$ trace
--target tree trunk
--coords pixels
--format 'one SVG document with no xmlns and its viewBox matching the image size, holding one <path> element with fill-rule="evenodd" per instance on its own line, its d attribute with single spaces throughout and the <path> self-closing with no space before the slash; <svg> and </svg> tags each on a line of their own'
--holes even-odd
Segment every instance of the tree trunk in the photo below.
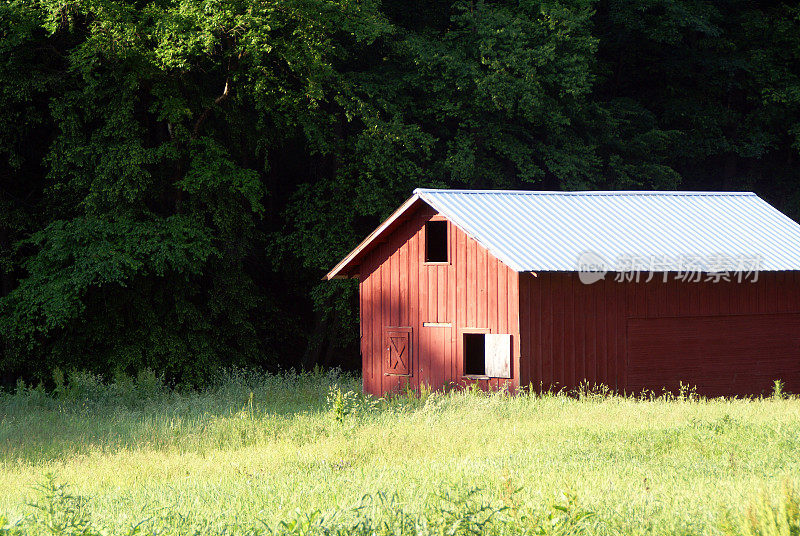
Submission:
<svg viewBox="0 0 800 536">
<path fill-rule="evenodd" d="M 318 311 L 315 315 L 315 327 L 309 339 L 304 353 L 301 360 L 301 367 L 305 370 L 310 370 L 320 363 L 324 348 L 327 335 L 329 322 L 326 315 Z"/>
</svg>

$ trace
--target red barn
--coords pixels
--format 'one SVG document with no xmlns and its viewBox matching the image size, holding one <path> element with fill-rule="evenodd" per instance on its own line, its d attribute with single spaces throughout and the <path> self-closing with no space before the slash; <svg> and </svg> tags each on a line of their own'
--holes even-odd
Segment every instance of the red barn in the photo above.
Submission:
<svg viewBox="0 0 800 536">
<path fill-rule="evenodd" d="M 602 384 L 621 392 L 676 390 L 680 383 L 696 386 L 699 393 L 712 396 L 768 393 L 777 378 L 791 391 L 800 392 L 800 226 L 754 194 L 743 192 L 559 192 L 436 190 L 419 189 L 329 273 L 325 278 L 358 277 L 364 391 L 378 395 L 425 384 L 435 388 L 478 381 L 483 388 L 515 388 L 522 386 L 572 388 L 584 383 Z"/>
</svg>

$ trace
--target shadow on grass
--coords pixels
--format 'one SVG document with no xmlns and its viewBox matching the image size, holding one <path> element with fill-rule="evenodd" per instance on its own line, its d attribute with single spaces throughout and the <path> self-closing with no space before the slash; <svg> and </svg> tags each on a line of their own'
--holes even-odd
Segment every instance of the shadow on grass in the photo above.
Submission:
<svg viewBox="0 0 800 536">
<path fill-rule="evenodd" d="M 226 448 L 246 445 L 271 437 L 277 437 L 292 419 L 310 419 L 328 411 L 330 390 L 360 392 L 360 379 L 335 370 L 326 372 L 266 374 L 227 372 L 212 387 L 202 390 L 183 391 L 169 388 L 153 374 L 145 373 L 136 378 L 121 377 L 107 383 L 88 373 L 72 373 L 66 379 L 56 377 L 56 388 L 48 392 L 42 386 L 32 387 L 20 383 L 13 393 L 0 393 L 0 458 L 7 462 L 40 462 L 99 450 L 108 451 L 143 448 L 158 449 Z"/>
</svg>

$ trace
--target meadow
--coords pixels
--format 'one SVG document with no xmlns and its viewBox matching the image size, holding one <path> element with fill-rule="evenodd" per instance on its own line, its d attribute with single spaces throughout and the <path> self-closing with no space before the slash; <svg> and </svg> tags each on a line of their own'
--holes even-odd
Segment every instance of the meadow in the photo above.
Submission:
<svg viewBox="0 0 800 536">
<path fill-rule="evenodd" d="M 298 374 L 228 373 L 205 391 L 167 389 L 153 373 L 104 383 L 88 373 L 57 377 L 54 392 L 19 384 L 15 391 L 0 394 L 0 535 L 55 534 L 94 535 L 439 534 L 799 535 L 800 523 L 795 487 L 800 483 L 800 399 L 780 393 L 757 399 L 702 399 L 687 393 L 681 396 L 622 397 L 594 389 L 573 393 L 489 394 L 473 390 L 399 395 L 386 400 L 362 396 L 359 378 L 335 371 Z"/>
</svg>

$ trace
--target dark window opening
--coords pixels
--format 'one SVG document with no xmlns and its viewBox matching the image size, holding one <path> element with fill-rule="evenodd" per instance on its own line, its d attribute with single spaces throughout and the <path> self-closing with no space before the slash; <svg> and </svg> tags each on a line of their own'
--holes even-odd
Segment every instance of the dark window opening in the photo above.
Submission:
<svg viewBox="0 0 800 536">
<path fill-rule="evenodd" d="M 448 262 L 448 248 L 447 225 L 447 221 L 431 221 L 426 223 L 425 233 L 426 237 L 425 252 L 425 262 Z"/>
<path fill-rule="evenodd" d="M 463 334 L 464 360 L 464 375 L 468 376 L 473 375 L 483 376 L 486 372 L 485 365 L 485 334 Z"/>
</svg>

